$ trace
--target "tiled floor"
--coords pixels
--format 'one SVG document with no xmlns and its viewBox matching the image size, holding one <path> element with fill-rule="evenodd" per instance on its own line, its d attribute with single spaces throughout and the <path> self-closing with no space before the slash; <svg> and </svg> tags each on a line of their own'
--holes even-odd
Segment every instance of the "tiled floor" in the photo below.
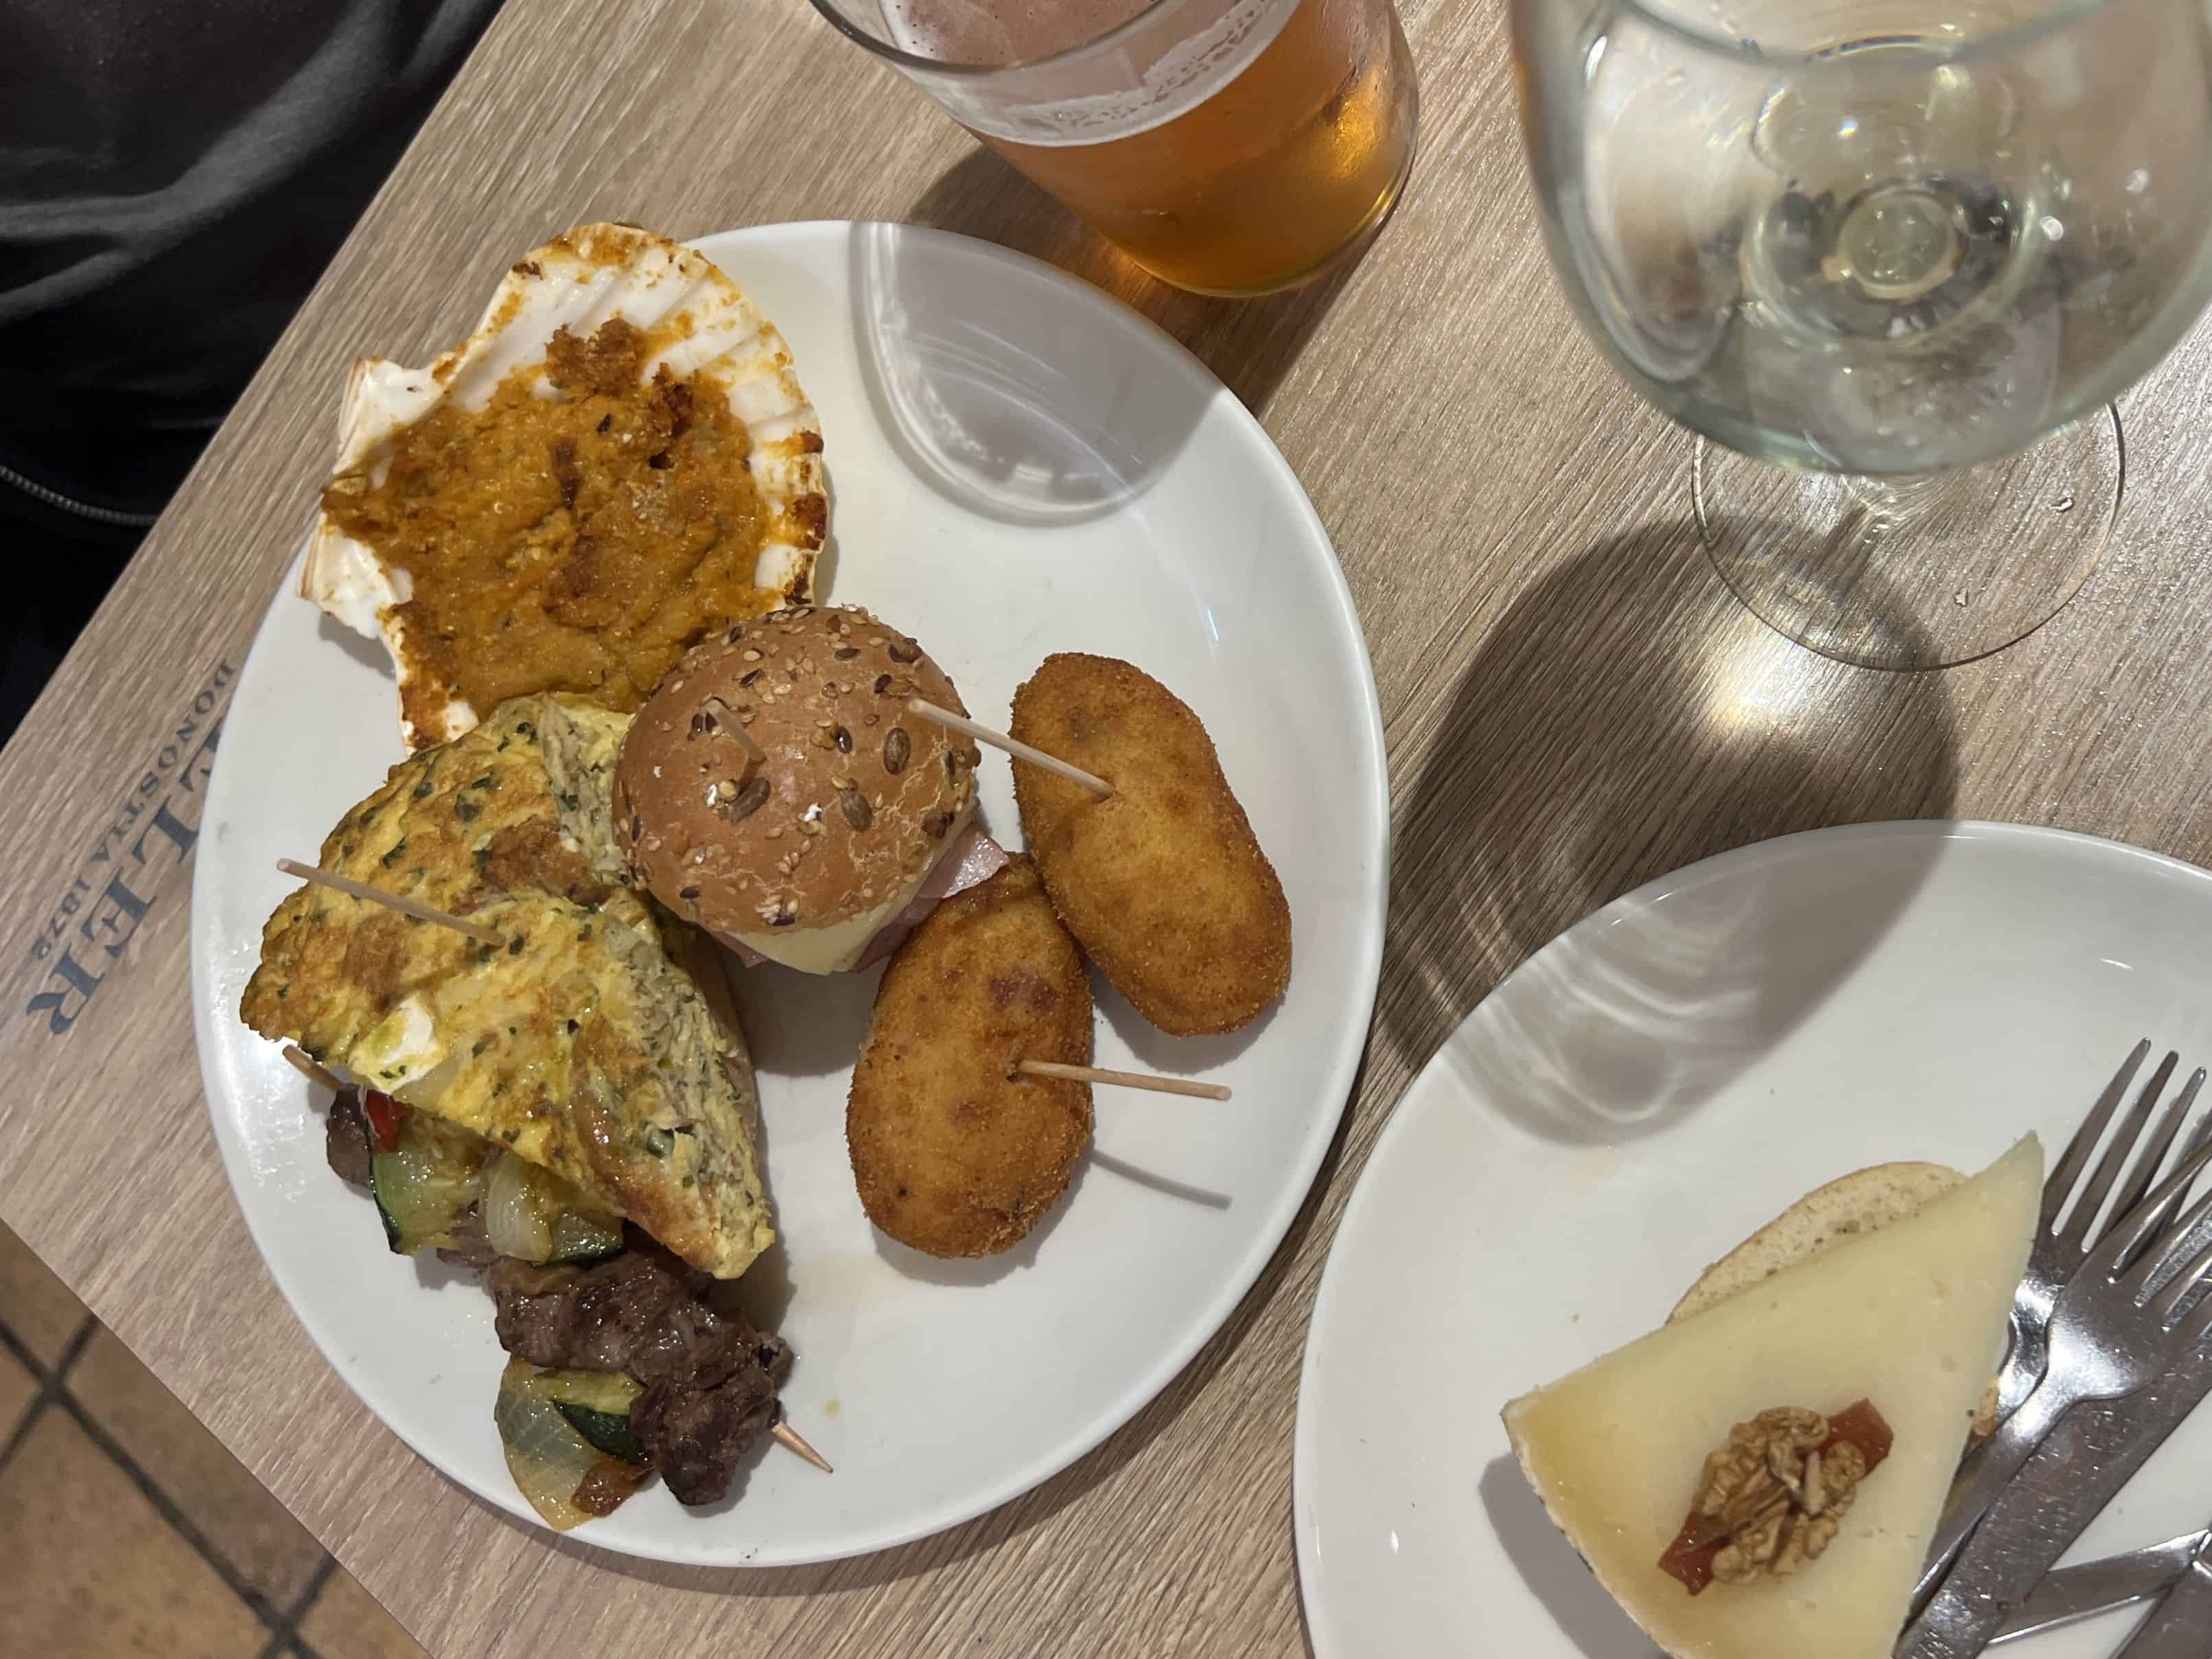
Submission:
<svg viewBox="0 0 2212 1659">
<path fill-rule="evenodd" d="M 167 1659 L 424 1659 L 422 1650 L 6 1228 L 0 1225 L 0 1654 L 80 1659 L 141 1654 Z"/>
</svg>

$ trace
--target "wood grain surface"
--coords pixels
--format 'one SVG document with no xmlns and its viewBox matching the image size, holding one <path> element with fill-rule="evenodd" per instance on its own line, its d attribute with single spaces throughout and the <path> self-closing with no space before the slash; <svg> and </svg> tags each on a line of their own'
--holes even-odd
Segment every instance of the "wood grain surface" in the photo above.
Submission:
<svg viewBox="0 0 2212 1659">
<path fill-rule="evenodd" d="M 1522 170 L 1499 9 L 1409 0 L 1403 12 L 1422 80 L 1424 148 L 1404 206 L 1364 262 L 1308 292 L 1245 305 L 1188 298 L 1152 284 L 794 0 L 512 0 L 0 762 L 9 1000 L 0 1033 L 0 1212 L 430 1650 L 442 1655 L 970 1654 L 1280 1656 L 1301 1650 L 1288 1495 L 1297 1376 L 1312 1294 L 1340 1207 L 1390 1107 L 1445 1033 L 1514 963 L 1604 899 L 1699 855 L 1816 824 L 1915 816 L 1984 816 L 2090 830 L 2209 864 L 2212 486 L 2204 434 L 2212 335 L 2203 329 L 2125 402 L 2131 484 L 2118 543 L 2081 598 L 2036 636 L 1983 664 L 1930 677 L 1897 677 L 1826 664 L 1773 636 L 1719 587 L 1687 526 L 1687 439 L 1638 401 L 1580 337 L 1549 280 Z M 591 217 L 630 218 L 681 236 L 780 219 L 915 220 L 1048 258 L 1130 301 L 1183 341 L 1262 416 L 1334 536 L 1371 644 L 1390 743 L 1396 839 L 1393 923 L 1366 1069 L 1338 1144 L 1286 1244 L 1224 1330 L 1159 1399 L 1097 1452 L 1023 1500 L 927 1543 L 827 1568 L 752 1572 L 658 1569 L 523 1530 L 447 1483 L 373 1420 L 311 1348 L 262 1268 L 220 1170 L 197 1079 L 186 957 L 190 851 L 214 726 L 252 630 L 310 521 L 347 362 L 366 350 L 412 362 L 459 337 L 504 264 L 551 231 Z"/>
</svg>

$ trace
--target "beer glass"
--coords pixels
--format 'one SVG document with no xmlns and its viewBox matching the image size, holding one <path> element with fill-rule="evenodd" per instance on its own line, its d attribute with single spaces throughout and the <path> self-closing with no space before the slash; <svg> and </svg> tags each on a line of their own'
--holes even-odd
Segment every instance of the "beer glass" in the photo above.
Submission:
<svg viewBox="0 0 2212 1659">
<path fill-rule="evenodd" d="M 831 23 L 897 67 L 983 142 L 1163 280 L 1196 292 L 1238 297 L 1277 291 L 1312 279 L 1362 244 L 1388 215 L 1411 168 L 1418 103 L 1411 59 L 1391 0 L 828 0 L 813 2 Z"/>
<path fill-rule="evenodd" d="M 1965 660 L 2012 642 L 2055 613 L 2094 568 L 2118 511 L 2124 473 L 2114 397 L 2156 363 L 2197 316 L 2212 279 L 2212 21 L 2203 0 L 1511 0 L 1526 138 L 1558 275 L 1594 338 L 1641 393 L 1700 435 L 1688 479 L 1697 524 L 1719 573 L 1753 611 L 1790 637 L 1844 661 L 1912 669 Z"/>
</svg>

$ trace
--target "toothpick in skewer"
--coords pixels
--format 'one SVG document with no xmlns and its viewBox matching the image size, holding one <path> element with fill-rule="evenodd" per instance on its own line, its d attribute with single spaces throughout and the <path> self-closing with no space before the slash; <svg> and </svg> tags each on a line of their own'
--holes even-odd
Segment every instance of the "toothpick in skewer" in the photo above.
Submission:
<svg viewBox="0 0 2212 1659">
<path fill-rule="evenodd" d="M 692 716 L 690 729 L 693 737 L 712 734 L 733 740 L 746 757 L 743 776 L 748 781 L 753 772 L 767 760 L 766 753 L 750 736 L 734 717 L 723 720 L 704 708 Z M 724 714 L 730 714 L 729 705 L 719 697 L 710 697 L 706 700 L 722 710 Z"/>
<path fill-rule="evenodd" d="M 736 741 L 746 756 L 745 779 L 749 781 L 753 772 L 766 763 L 766 752 L 739 726 L 725 727 L 726 733 Z"/>
<path fill-rule="evenodd" d="M 1114 792 L 1110 785 L 1096 775 L 1007 735 L 1000 733 L 916 696 L 908 699 L 906 705 L 908 712 L 1002 750 L 1019 759 L 1087 787 L 1103 799 L 1110 798 Z"/>
<path fill-rule="evenodd" d="M 343 1092 L 344 1085 L 337 1076 L 315 1060 L 295 1045 L 287 1044 L 282 1050 L 283 1057 L 310 1081 L 331 1091 L 335 1094 Z"/>
<path fill-rule="evenodd" d="M 1017 1062 L 1016 1071 L 1030 1075 L 1222 1101 L 1231 1098 L 1231 1091 L 1225 1085 L 1155 1075 L 1025 1059 Z"/>
<path fill-rule="evenodd" d="M 505 943 L 504 936 L 489 926 L 452 915 L 410 897 L 389 892 L 294 860 L 279 859 L 276 866 L 284 873 L 422 920 L 448 927 L 492 945 Z"/>
<path fill-rule="evenodd" d="M 772 1431 L 773 1437 L 780 1443 L 814 1466 L 826 1474 L 835 1474 L 832 1466 L 787 1422 L 778 1421 Z"/>
</svg>

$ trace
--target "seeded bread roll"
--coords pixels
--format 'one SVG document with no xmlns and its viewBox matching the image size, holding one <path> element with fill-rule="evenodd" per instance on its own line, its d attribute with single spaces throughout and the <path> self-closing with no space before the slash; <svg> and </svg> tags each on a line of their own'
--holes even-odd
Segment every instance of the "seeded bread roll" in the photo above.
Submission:
<svg viewBox="0 0 2212 1659">
<path fill-rule="evenodd" d="M 615 771 L 616 837 L 637 876 L 665 905 L 732 943 L 805 971 L 828 973 L 851 968 L 876 933 L 904 908 L 973 814 L 978 751 L 971 743 L 905 712 L 904 701 L 914 695 L 964 714 L 953 684 L 914 641 L 860 610 L 799 606 L 734 628 L 691 652 L 655 690 L 633 721 Z"/>
</svg>

